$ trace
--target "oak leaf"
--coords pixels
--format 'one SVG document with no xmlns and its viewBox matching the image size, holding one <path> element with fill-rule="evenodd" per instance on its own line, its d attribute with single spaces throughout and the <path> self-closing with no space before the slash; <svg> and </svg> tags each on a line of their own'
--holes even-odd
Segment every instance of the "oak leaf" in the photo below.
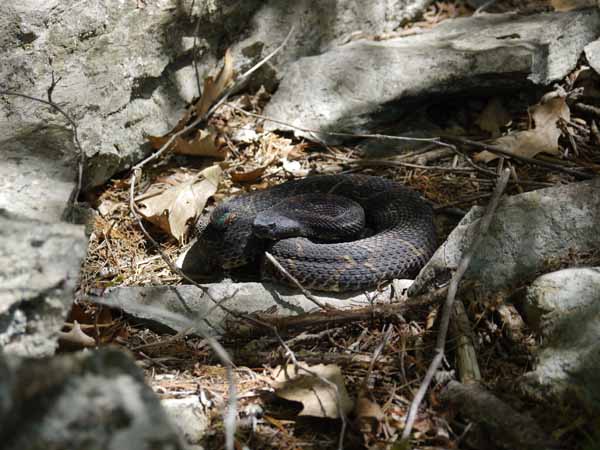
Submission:
<svg viewBox="0 0 600 450">
<path fill-rule="evenodd" d="M 496 139 L 493 144 L 503 148 L 521 156 L 532 158 L 539 153 L 559 154 L 558 140 L 561 134 L 561 130 L 558 125 L 559 120 L 570 121 L 570 110 L 566 102 L 566 96 L 553 92 L 544 96 L 540 102 L 529 109 L 530 117 L 534 128 L 509 134 Z M 486 150 L 475 155 L 474 160 L 488 162 L 498 158 L 499 156 Z"/>
<path fill-rule="evenodd" d="M 187 237 L 188 231 L 195 218 L 202 212 L 207 201 L 216 191 L 223 172 L 219 165 L 213 165 L 194 175 L 187 173 L 177 174 L 170 186 L 166 183 L 153 186 L 144 194 L 136 200 L 140 214 L 146 219 L 158 226 L 181 242 Z"/>
</svg>

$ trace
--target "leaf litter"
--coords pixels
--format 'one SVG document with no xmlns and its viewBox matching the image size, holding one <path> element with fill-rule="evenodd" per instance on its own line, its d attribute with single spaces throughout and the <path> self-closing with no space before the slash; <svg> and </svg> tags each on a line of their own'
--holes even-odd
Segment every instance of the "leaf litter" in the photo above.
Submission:
<svg viewBox="0 0 600 450">
<path fill-rule="evenodd" d="M 196 217 L 224 198 L 314 173 L 337 173 L 344 170 L 379 175 L 398 180 L 421 192 L 436 204 L 468 206 L 486 201 L 481 195 L 491 191 L 495 183 L 456 156 L 445 156 L 435 163 L 449 171 L 397 165 L 410 160 L 410 154 L 388 159 L 390 164 L 373 167 L 365 165 L 361 153 L 350 147 L 324 147 L 307 141 L 298 141 L 272 133 L 263 133 L 259 122 L 224 106 L 203 128 L 175 142 L 172 148 L 173 154 L 185 154 L 203 161 L 195 168 L 172 167 L 170 156 L 154 168 L 136 202 L 146 218 L 158 226 L 154 232 L 165 252 L 172 257 L 178 254 Z M 294 349 L 301 362 L 311 369 L 325 367 L 323 374 L 342 390 L 344 410 L 361 424 L 358 438 L 367 448 L 385 448 L 401 431 L 409 402 L 426 369 L 434 341 L 436 308 L 414 309 L 395 323 L 392 338 L 369 382 L 368 393 L 357 389 L 369 372 L 369 359 L 383 337 L 376 323 L 353 324 L 329 331 L 326 338 L 317 340 L 309 352 L 301 345 Z M 116 179 L 93 202 L 102 212 L 96 219 L 90 242 L 90 251 L 82 274 L 81 292 L 121 285 L 177 284 L 182 281 L 171 272 L 147 243 L 130 217 L 127 206 L 128 182 Z M 132 350 L 156 391 L 163 397 L 184 397 L 200 390 L 211 397 L 210 420 L 218 429 L 221 419 L 220 408 L 226 400 L 228 389 L 224 370 L 214 365 L 213 357 L 204 341 L 196 337 L 177 338 L 142 327 L 126 319 L 118 319 L 118 330 L 106 335 L 103 342 L 115 342 Z M 303 416 L 334 418 L 337 407 L 328 385 L 317 376 L 293 376 L 285 380 L 273 380 L 268 369 L 281 364 L 280 346 L 276 339 L 242 341 L 224 338 L 227 347 L 236 349 L 235 356 L 240 418 L 244 418 L 246 408 L 256 404 L 260 392 L 268 391 L 301 403 Z M 508 126 L 514 130 L 503 137 L 514 152 L 530 152 L 531 141 L 536 154 L 542 152 L 560 156 L 560 140 L 564 132 L 559 125 L 572 119 L 565 97 L 549 95 L 529 109 L 525 130 L 517 130 L 521 123 L 513 119 L 503 103 L 491 98 L 479 112 L 477 127 L 495 137 Z M 240 421 L 239 439 L 261 439 L 254 448 L 335 448 L 337 434 L 317 429 L 300 430 L 296 421 L 269 416 L 269 402 L 262 402 L 267 412 L 263 421 L 258 420 L 260 435 Z M 497 346 L 484 344 L 503 340 L 493 309 L 481 304 L 478 311 L 471 311 L 477 318 L 475 330 L 486 364 L 482 369 L 491 388 L 522 375 L 528 368 L 529 349 L 517 348 L 510 350 L 521 358 L 510 361 L 498 356 Z M 447 418 L 441 415 L 434 390 L 428 407 L 418 414 L 415 437 L 421 445 L 452 447 L 462 430 L 449 428 Z M 214 81 L 205 81 L 204 95 L 191 106 L 175 128 L 164 136 L 148 138 L 157 149 L 173 134 L 207 110 L 231 80 L 230 68 L 224 67 Z M 529 165 L 515 166 L 523 189 L 533 189 L 538 184 L 562 182 L 564 177 Z M 262 90 L 253 95 L 244 94 L 230 101 L 258 114 L 269 95 Z M 583 157 L 598 161 L 587 145 L 591 134 L 574 130 Z M 336 362 L 332 364 L 306 363 L 315 353 Z M 206 448 L 219 448 L 219 433 L 207 437 Z M 473 170 L 454 173 L 453 168 Z M 211 436 L 218 440 L 209 447 Z M 225 160 L 215 165 L 214 158 Z"/>
<path fill-rule="evenodd" d="M 493 143 L 518 155 L 532 158 L 540 153 L 555 155 L 560 154 L 558 142 L 562 133 L 559 122 L 569 122 L 571 117 L 570 110 L 566 102 L 566 93 L 554 91 L 545 95 L 540 102 L 529 109 L 529 113 L 531 125 L 529 130 L 519 131 L 497 138 Z M 500 157 L 486 150 L 475 155 L 474 159 L 477 161 L 490 162 Z M 485 121 L 486 125 L 490 121 Z"/>
</svg>

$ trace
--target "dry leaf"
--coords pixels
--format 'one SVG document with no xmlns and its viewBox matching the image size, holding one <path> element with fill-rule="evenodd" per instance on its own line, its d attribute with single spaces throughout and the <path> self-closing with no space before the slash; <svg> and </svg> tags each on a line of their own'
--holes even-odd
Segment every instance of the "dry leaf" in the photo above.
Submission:
<svg viewBox="0 0 600 450">
<path fill-rule="evenodd" d="M 383 420 L 384 416 L 382 408 L 363 394 L 359 395 L 354 409 L 355 415 L 361 424 L 361 429 L 364 429 L 369 426 L 371 431 L 376 430 L 379 423 Z"/>
<path fill-rule="evenodd" d="M 176 137 L 170 147 L 174 153 L 195 156 L 214 157 L 224 159 L 227 153 L 225 148 L 220 145 L 217 140 L 217 133 L 213 130 L 198 130 L 192 138 L 184 138 L 180 136 Z M 162 137 L 152 136 L 147 137 L 154 149 L 160 149 L 170 138 L 170 134 L 176 130 L 172 130 L 169 134 Z"/>
<path fill-rule="evenodd" d="M 553 8 L 557 11 L 564 12 L 583 8 L 592 7 L 596 5 L 596 0 L 551 0 L 550 3 Z"/>
<path fill-rule="evenodd" d="M 67 343 L 72 344 L 79 347 L 94 347 L 96 343 L 95 339 L 89 336 L 83 332 L 79 323 L 75 320 L 72 327 L 70 331 L 66 332 L 59 332 L 58 335 L 60 340 Z"/>
<path fill-rule="evenodd" d="M 185 239 L 191 221 L 201 213 L 207 201 L 216 191 L 223 171 L 219 165 L 214 165 L 195 175 L 186 174 L 178 184 L 166 188 L 154 186 L 138 200 L 138 207 L 144 218 L 157 225 L 181 242 Z"/>
<path fill-rule="evenodd" d="M 192 112 L 195 112 L 198 118 L 204 116 L 223 93 L 234 77 L 233 62 L 230 50 L 225 51 L 224 60 L 224 65 L 214 81 L 212 77 L 207 77 L 204 81 L 204 87 L 201 98 L 188 110 L 173 129 L 163 136 L 147 136 L 147 138 L 154 149 L 159 149 L 168 141 L 171 135 L 183 129 L 188 123 L 192 116 Z M 191 140 L 186 140 L 178 137 L 173 145 L 173 149 L 176 153 L 200 156 L 214 156 L 224 158 L 225 153 L 216 143 L 216 132 L 199 131 Z"/>
<path fill-rule="evenodd" d="M 200 101 L 195 106 L 196 113 L 197 117 L 202 117 L 211 107 L 224 91 L 232 80 L 234 75 L 233 66 L 233 62 L 230 50 L 228 48 L 224 57 L 224 65 L 214 81 L 212 77 L 207 77 L 204 81 L 204 87 Z"/>
<path fill-rule="evenodd" d="M 529 130 L 516 132 L 496 139 L 493 143 L 514 153 L 523 156 L 532 158 L 539 153 L 559 154 L 558 140 L 562 132 L 556 123 L 561 119 L 566 121 L 570 121 L 570 111 L 566 101 L 566 96 L 553 92 L 545 95 L 539 103 L 530 108 L 530 116 L 535 128 Z M 480 161 L 489 162 L 499 157 L 491 152 L 484 151 L 475 155 L 475 160 Z"/>
<path fill-rule="evenodd" d="M 352 410 L 353 404 L 346 390 L 340 368 L 336 365 L 329 365 L 303 366 L 319 376 L 313 375 L 301 370 L 298 374 L 294 365 L 290 364 L 284 368 L 280 368 L 274 384 L 276 395 L 287 400 L 300 402 L 304 407 L 299 415 L 304 416 L 334 418 L 339 418 L 338 403 L 334 389 L 320 378 L 323 378 L 334 384 L 339 392 L 341 409 L 347 414 Z"/>
<path fill-rule="evenodd" d="M 496 137 L 500 135 L 500 128 L 505 125 L 510 121 L 511 117 L 504 107 L 503 103 L 498 97 L 490 99 L 478 118 L 476 123 L 481 129 L 490 133 L 492 137 Z"/>
<path fill-rule="evenodd" d="M 190 140 L 179 137 L 176 138 L 173 144 L 173 149 L 174 153 L 196 156 L 202 156 L 215 157 L 223 159 L 226 157 L 226 150 L 217 143 L 217 134 L 213 131 L 199 130 L 194 137 Z"/>
<path fill-rule="evenodd" d="M 231 172 L 230 176 L 231 176 L 232 181 L 237 182 L 254 182 L 258 180 L 264 173 L 268 166 L 267 165 L 252 169 L 246 172 Z"/>
</svg>

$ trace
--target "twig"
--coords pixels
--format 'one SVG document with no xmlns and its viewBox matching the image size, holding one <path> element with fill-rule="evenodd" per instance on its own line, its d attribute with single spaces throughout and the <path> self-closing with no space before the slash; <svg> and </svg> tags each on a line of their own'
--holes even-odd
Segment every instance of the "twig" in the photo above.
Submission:
<svg viewBox="0 0 600 450">
<path fill-rule="evenodd" d="M 362 393 L 366 393 L 368 387 L 368 383 L 371 376 L 376 363 L 385 347 L 390 339 L 393 331 L 393 327 L 390 323 L 387 328 L 387 330 L 384 329 L 383 337 L 380 343 L 374 351 L 367 372 L 364 377 L 358 390 L 359 392 L 359 397 Z"/>
<path fill-rule="evenodd" d="M 210 117 L 228 98 L 232 94 L 242 87 L 249 78 L 249 76 L 271 59 L 280 51 L 285 47 L 295 28 L 292 26 L 283 42 L 268 55 L 244 73 L 237 78 L 233 85 L 224 92 L 220 98 L 206 113 L 206 117 Z"/>
<path fill-rule="evenodd" d="M 446 172 L 465 173 L 469 173 L 477 171 L 473 168 L 436 166 L 432 166 L 417 164 L 409 163 L 400 161 L 388 160 L 364 159 L 352 162 L 361 166 L 396 166 L 420 169 L 425 170 L 434 170 Z"/>
<path fill-rule="evenodd" d="M 436 342 L 436 353 L 429 367 L 422 383 L 413 400 L 409 409 L 401 439 L 402 441 L 407 442 L 411 434 L 418 410 L 432 380 L 444 357 L 445 344 L 449 326 L 450 317 L 459 284 L 467 269 L 476 251 L 486 235 L 499 202 L 500 198 L 506 187 L 510 174 L 510 169 L 505 169 L 499 178 L 492 198 L 484 214 L 479 223 L 478 231 L 475 235 L 475 239 L 469 248 L 462 256 L 456 271 L 453 276 L 450 283 L 441 319 L 440 327 Z"/>
<path fill-rule="evenodd" d="M 477 8 L 473 14 L 475 16 L 482 14 L 488 8 L 494 4 L 498 0 L 488 0 L 487 2 Z"/>
<path fill-rule="evenodd" d="M 498 155 L 511 157 L 528 163 L 548 168 L 575 176 L 584 179 L 590 179 L 594 178 L 594 175 L 583 172 L 579 170 L 567 168 L 560 165 L 533 158 L 526 157 L 505 149 L 496 145 L 486 144 L 459 137 L 452 136 L 448 136 L 443 138 L 446 141 L 467 145 L 489 151 Z"/>
<path fill-rule="evenodd" d="M 259 114 L 250 112 L 230 103 L 226 103 L 223 105 L 249 116 L 280 124 L 297 130 L 315 134 L 323 134 L 333 136 L 356 138 L 364 138 L 381 139 L 407 141 L 429 142 L 446 147 L 451 146 L 447 143 L 442 141 L 438 137 L 428 138 L 423 138 L 375 134 L 361 134 L 338 132 L 321 131 L 297 126 L 290 123 Z"/>
<path fill-rule="evenodd" d="M 597 117 L 600 117 L 600 108 L 592 105 L 590 105 L 583 103 L 578 102 L 573 104 L 573 107 L 578 110 L 582 112 L 591 114 Z"/>
<path fill-rule="evenodd" d="M 269 261 L 280 272 L 286 277 L 295 285 L 299 288 L 306 297 L 315 304 L 322 309 L 327 310 L 335 310 L 336 308 L 330 305 L 326 305 L 321 302 L 310 293 L 307 289 L 302 286 L 300 282 L 283 267 L 269 252 L 265 252 L 265 256 Z"/>
</svg>

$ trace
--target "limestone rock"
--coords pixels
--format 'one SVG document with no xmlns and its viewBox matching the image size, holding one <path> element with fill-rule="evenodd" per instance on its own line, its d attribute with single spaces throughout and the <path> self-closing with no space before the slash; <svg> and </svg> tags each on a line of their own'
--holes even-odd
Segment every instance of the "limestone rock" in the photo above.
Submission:
<svg viewBox="0 0 600 450">
<path fill-rule="evenodd" d="M 550 13 L 522 16 L 510 14 L 491 14 L 445 21 L 430 31 L 417 35 L 381 41 L 356 41 L 333 49 L 320 55 L 303 58 L 287 66 L 278 90 L 265 109 L 265 115 L 301 127 L 319 131 L 334 131 L 364 133 L 398 121 L 397 134 L 411 134 L 410 121 L 416 106 L 445 96 L 476 92 L 481 90 L 506 91 L 530 87 L 532 83 L 547 85 L 567 75 L 575 66 L 584 47 L 600 35 L 600 13 L 596 8 L 566 13 Z M 338 142 L 344 138 L 318 133 L 317 137 L 328 142 Z M 313 133 L 295 130 L 296 135 L 314 138 Z M 267 129 L 287 128 L 279 124 L 267 123 Z"/>
<path fill-rule="evenodd" d="M 179 119 L 187 102 L 199 95 L 193 64 L 195 50 L 200 80 L 216 71 L 225 48 L 232 47 L 236 69 L 245 70 L 279 46 L 293 24 L 295 32 L 285 49 L 252 79 L 256 85 L 263 83 L 273 87 L 279 79 L 278 68 L 302 56 L 316 54 L 349 38 L 353 32 L 378 33 L 394 28 L 405 0 L 391 0 L 369 4 L 355 0 L 330 1 L 306 0 L 291 2 L 280 0 L 218 0 L 207 2 L 168 0 L 142 2 L 117 0 L 29 0 L 22 2 L 5 2 L 0 12 L 0 90 L 7 90 L 45 99 L 54 73 L 60 80 L 51 97 L 78 123 L 79 137 L 87 157 L 84 188 L 100 185 L 115 173 L 126 168 L 151 151 L 144 134 L 160 135 L 171 129 Z M 20 97 L 2 96 L 0 100 L 0 129 L 28 124 L 31 136 L 19 135 L 20 140 L 35 140 L 38 133 L 47 127 L 69 129 L 66 120 L 52 108 Z M 69 151 L 74 160 L 73 150 L 67 146 L 62 151 Z"/>
<path fill-rule="evenodd" d="M 73 294 L 77 281 L 81 262 L 85 254 L 87 242 L 82 226 L 60 223 L 48 223 L 27 219 L 9 214 L 0 209 L 0 348 L 4 348 L 5 352 L 31 356 L 40 356 L 53 354 L 56 346 L 56 333 L 62 326 L 73 301 Z"/>
<path fill-rule="evenodd" d="M 175 331 L 182 331 L 190 327 L 190 322 L 194 317 L 203 319 L 194 321 L 207 334 L 217 335 L 226 331 L 229 315 L 209 299 L 209 295 L 228 309 L 241 313 L 249 314 L 275 309 L 276 314 L 287 315 L 295 315 L 315 310 L 317 306 L 297 290 L 276 284 L 252 282 L 242 282 L 236 283 L 224 281 L 219 283 L 202 284 L 208 295 L 193 285 L 172 286 L 120 287 L 109 290 L 100 296 L 91 299 L 105 305 L 118 308 L 138 318 L 161 324 Z M 365 306 L 369 305 L 369 300 L 364 293 L 312 293 L 320 302 L 339 308 Z M 391 290 L 388 286 L 377 298 L 388 300 L 391 296 Z"/>
<path fill-rule="evenodd" d="M 528 322 L 541 333 L 544 338 L 537 359 L 535 370 L 525 375 L 523 386 L 527 392 L 536 397 L 550 397 L 584 406 L 588 410 L 600 414 L 600 268 L 570 268 L 546 274 L 536 279 L 527 290 L 524 307 Z"/>
<path fill-rule="evenodd" d="M 588 181 L 557 186 L 504 198 L 500 203 L 487 234 L 473 258 L 464 279 L 478 281 L 484 291 L 489 292 L 511 287 L 527 281 L 546 267 L 547 262 L 573 252 L 588 252 L 600 247 L 600 235 L 597 230 L 600 219 L 600 178 Z M 456 269 L 464 251 L 469 248 L 478 230 L 479 219 L 483 212 L 483 208 L 475 207 L 461 221 L 422 270 L 409 290 L 410 296 L 428 289 L 434 281 L 439 282 L 446 278 Z"/>
<path fill-rule="evenodd" d="M 143 374 L 124 352 L 112 349 L 103 349 L 98 351 L 59 356 L 49 359 L 22 359 L 0 354 L 0 372 L 3 376 L 0 386 L 0 448 L 95 450 L 183 450 L 184 446 L 153 392 L 144 382 Z"/>
</svg>

